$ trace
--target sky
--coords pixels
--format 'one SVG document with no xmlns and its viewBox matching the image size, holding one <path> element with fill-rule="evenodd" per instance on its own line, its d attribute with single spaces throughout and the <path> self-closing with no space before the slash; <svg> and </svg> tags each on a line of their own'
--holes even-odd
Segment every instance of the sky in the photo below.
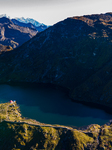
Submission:
<svg viewBox="0 0 112 150">
<path fill-rule="evenodd" d="M 18 17 L 31 18 L 35 19 L 36 20 L 41 23 L 43 23 L 47 25 L 52 25 L 56 23 L 69 17 L 86 15 L 93 14 L 99 14 L 108 12 L 112 12 L 112 0 L 0 0 L 0 15 L 2 14 L 6 14 L 12 18 Z"/>
</svg>

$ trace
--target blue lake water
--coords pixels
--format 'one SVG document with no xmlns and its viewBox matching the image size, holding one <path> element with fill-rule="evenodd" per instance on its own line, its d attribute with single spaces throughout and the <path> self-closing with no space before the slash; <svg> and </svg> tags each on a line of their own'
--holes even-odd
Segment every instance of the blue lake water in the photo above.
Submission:
<svg viewBox="0 0 112 150">
<path fill-rule="evenodd" d="M 91 124 L 98 124 L 102 125 L 106 123 L 111 119 L 112 119 L 112 115 L 105 112 L 105 111 L 80 104 L 81 103 L 72 102 L 66 94 L 66 93 L 60 90 L 51 88 L 52 87 L 40 86 L 27 85 L 25 86 L 21 85 L 15 86 L 16 85 L 11 86 L 11 85 L 2 84 L 1 86 L 0 84 L 0 103 L 7 102 L 12 99 L 12 100 L 16 100 L 20 107 L 21 112 L 24 117 L 26 117 L 31 118 L 43 123 L 54 124 L 67 125 L 78 126 L 76 127 L 85 126 Z"/>
</svg>

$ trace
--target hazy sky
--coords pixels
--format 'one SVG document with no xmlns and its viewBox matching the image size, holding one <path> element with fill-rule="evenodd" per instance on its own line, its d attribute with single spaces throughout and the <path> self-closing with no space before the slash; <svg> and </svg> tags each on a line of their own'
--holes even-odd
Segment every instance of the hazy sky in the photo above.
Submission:
<svg viewBox="0 0 112 150">
<path fill-rule="evenodd" d="M 56 23 L 67 18 L 68 17 L 84 15 L 89 14 L 94 14 L 101 13 L 112 12 L 112 0 L 0 0 L 0 14 L 6 14 L 11 17 L 23 17 L 27 18 L 27 17 L 35 19 L 41 23 L 48 24 L 46 25 L 51 25 Z"/>
</svg>

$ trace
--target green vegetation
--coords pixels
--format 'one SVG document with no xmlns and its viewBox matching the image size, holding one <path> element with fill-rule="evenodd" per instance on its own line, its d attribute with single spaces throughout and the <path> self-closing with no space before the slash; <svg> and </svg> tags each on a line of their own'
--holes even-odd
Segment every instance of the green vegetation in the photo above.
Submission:
<svg viewBox="0 0 112 150">
<path fill-rule="evenodd" d="M 105 150 L 109 148 L 112 149 L 112 125 L 105 125 L 101 126 L 97 125 L 92 125 L 88 126 L 86 130 L 80 130 L 74 129 L 71 127 L 56 125 L 50 125 L 41 123 L 35 120 L 29 119 L 22 117 L 20 112 L 19 107 L 16 102 L 12 103 L 6 103 L 0 104 L 0 116 L 1 120 L 0 125 L 0 150 L 5 150 L 3 149 L 12 150 L 63 150 L 98 150 L 102 148 L 106 149 Z"/>
<path fill-rule="evenodd" d="M 11 103 L 7 102 L 9 103 L 0 104 L 0 121 L 2 122 L 4 120 L 11 121 L 9 120 L 14 121 L 16 121 L 14 120 L 18 121 L 22 119 L 21 115 L 19 111 L 19 108 L 16 103 L 17 102 Z"/>
<path fill-rule="evenodd" d="M 12 51 L 0 54 L 0 83 L 18 82 L 41 83 L 51 83 L 66 88 L 70 90 L 69 96 L 74 100 L 101 104 L 112 108 L 112 39 L 112 13 L 107 14 L 95 15 L 79 17 L 69 18 L 50 27 L 46 30 L 38 34 L 32 39 L 16 49 Z M 57 125 L 47 125 L 31 119 L 27 119 L 22 117 L 18 107 L 16 103 L 10 104 L 9 102 L 4 104 L 0 104 L 0 149 L 15 150 L 30 150 L 28 149 L 37 150 L 91 150 L 112 149 L 112 125 L 106 125 L 102 126 L 96 125 L 90 125 L 87 129 L 83 130 L 78 130 L 68 127 Z"/>
</svg>

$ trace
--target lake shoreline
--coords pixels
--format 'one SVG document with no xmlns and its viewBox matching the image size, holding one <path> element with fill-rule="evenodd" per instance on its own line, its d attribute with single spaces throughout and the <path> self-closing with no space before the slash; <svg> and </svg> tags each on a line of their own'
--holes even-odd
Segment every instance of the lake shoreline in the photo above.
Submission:
<svg viewBox="0 0 112 150">
<path fill-rule="evenodd" d="M 69 98 L 69 94 L 67 89 L 54 85 L 50 84 L 46 84 L 40 83 L 41 84 L 33 83 L 18 83 L 14 82 L 16 83 L 5 84 L 1 84 L 0 87 L 0 98 L 2 103 L 2 99 L 6 98 L 6 102 L 10 100 L 10 99 L 15 100 L 17 100 L 18 103 L 21 107 L 22 115 L 29 118 L 32 118 L 39 121 L 40 122 L 51 124 L 57 124 L 71 126 L 79 128 L 84 128 L 89 125 L 92 124 L 98 124 L 102 125 L 108 122 L 112 119 L 112 115 L 105 113 L 104 109 L 101 109 L 101 105 L 97 110 L 95 106 L 93 108 L 93 104 L 89 105 L 83 103 L 78 101 L 74 102 Z"/>
<path fill-rule="evenodd" d="M 112 114 L 111 108 L 112 110 L 112 108 L 106 105 L 98 103 L 85 101 L 76 100 L 75 98 L 75 100 L 71 98 L 69 93 L 69 89 L 66 88 L 55 84 L 49 83 L 40 83 L 32 82 L 34 83 L 30 82 L 8 82 L 9 83 L 5 82 L 7 83 L 3 83 L 6 84 L 13 86 L 22 86 L 20 85 L 27 87 L 31 86 L 32 87 L 42 87 L 49 88 L 58 89 L 60 91 L 65 93 L 67 97 L 69 97 L 70 98 L 72 102 L 74 102 L 85 105 L 86 106 L 88 106 L 92 108 L 95 108 L 103 110 L 109 114 Z"/>
</svg>

